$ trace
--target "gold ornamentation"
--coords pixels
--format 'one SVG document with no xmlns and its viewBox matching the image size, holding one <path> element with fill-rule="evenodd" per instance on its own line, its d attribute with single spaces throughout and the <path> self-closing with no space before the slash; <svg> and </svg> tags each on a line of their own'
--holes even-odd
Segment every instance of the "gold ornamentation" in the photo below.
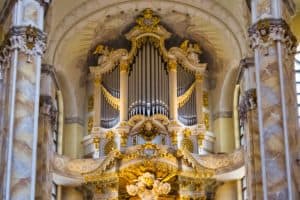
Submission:
<svg viewBox="0 0 300 200">
<path fill-rule="evenodd" d="M 128 72 L 129 66 L 129 65 L 128 61 L 124 60 L 121 60 L 120 63 L 120 71 L 122 72 L 123 71 Z"/>
<path fill-rule="evenodd" d="M 93 117 L 90 117 L 88 120 L 88 133 L 90 134 L 92 130 L 93 126 Z"/>
<path fill-rule="evenodd" d="M 38 32 L 36 28 L 29 26 L 26 29 L 26 33 L 25 31 L 26 37 L 26 45 L 28 49 L 32 50 L 34 48 L 38 34 Z"/>
<path fill-rule="evenodd" d="M 159 17 L 153 15 L 153 11 L 150 9 L 145 9 L 143 12 L 143 16 L 137 18 L 136 23 L 139 25 L 134 28 L 142 30 L 144 32 L 152 32 L 157 28 L 160 21 Z"/>
<path fill-rule="evenodd" d="M 188 150 L 189 152 L 193 152 L 194 147 L 193 143 L 189 138 L 185 137 L 184 138 L 181 143 L 181 148 L 184 149 Z"/>
<path fill-rule="evenodd" d="M 203 81 L 203 75 L 200 73 L 196 73 L 195 76 L 195 80 L 201 82 Z"/>
<path fill-rule="evenodd" d="M 202 133 L 201 132 L 198 136 L 198 146 L 201 148 L 203 148 L 203 142 L 205 138 L 205 135 Z"/>
<path fill-rule="evenodd" d="M 170 59 L 168 62 L 168 70 L 171 71 L 175 71 L 176 73 L 177 69 L 177 61 L 174 59 Z"/>
<path fill-rule="evenodd" d="M 127 185 L 126 188 L 127 191 L 130 196 L 137 196 L 141 198 L 142 199 L 158 199 L 159 196 L 168 194 L 171 190 L 171 185 L 168 183 L 164 183 L 159 180 L 155 178 L 154 174 L 150 173 L 151 172 L 147 172 L 138 177 L 138 181 L 134 184 Z"/>
<path fill-rule="evenodd" d="M 204 107 L 208 107 L 209 105 L 209 96 L 208 92 L 204 91 L 203 94 L 203 105 Z"/>
<path fill-rule="evenodd" d="M 210 126 L 208 125 L 210 124 L 209 117 L 209 113 L 205 113 L 204 116 L 204 122 L 206 129 L 209 129 Z"/>
<path fill-rule="evenodd" d="M 88 99 L 88 111 L 91 112 L 94 108 L 94 96 L 90 96 Z"/>
<path fill-rule="evenodd" d="M 94 87 L 98 88 L 101 84 L 101 75 L 97 74 L 94 76 Z"/>
<path fill-rule="evenodd" d="M 96 137 L 93 138 L 93 142 L 94 146 L 95 149 L 99 149 L 100 142 L 100 138 L 96 136 Z"/>
<path fill-rule="evenodd" d="M 109 153 L 117 148 L 117 146 L 114 140 L 112 139 L 110 140 L 106 143 L 104 147 L 104 151 L 105 155 L 108 155 Z"/>
<path fill-rule="evenodd" d="M 184 106 L 189 100 L 192 95 L 195 88 L 195 83 L 193 83 L 190 87 L 185 93 L 178 97 L 177 98 L 177 102 L 178 108 L 180 108 Z"/>
<path fill-rule="evenodd" d="M 173 145 L 177 145 L 177 133 L 174 129 L 174 131 L 172 131 L 170 137 L 171 135 L 171 141 Z"/>
<path fill-rule="evenodd" d="M 119 110 L 120 108 L 120 99 L 116 97 L 115 97 L 109 93 L 109 92 L 102 84 L 101 86 L 101 90 L 103 94 L 103 95 L 106 100 L 114 109 Z"/>
</svg>

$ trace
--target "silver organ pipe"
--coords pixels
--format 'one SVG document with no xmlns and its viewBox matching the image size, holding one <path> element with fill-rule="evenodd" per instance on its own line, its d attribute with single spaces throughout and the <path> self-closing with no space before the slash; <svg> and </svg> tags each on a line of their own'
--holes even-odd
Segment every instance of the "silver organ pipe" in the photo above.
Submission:
<svg viewBox="0 0 300 200">
<path fill-rule="evenodd" d="M 129 118 L 133 116 L 138 114 L 142 115 L 149 116 L 156 114 L 163 114 L 168 116 L 168 106 L 169 102 L 168 91 L 168 76 L 163 59 L 158 50 L 151 42 L 147 41 L 142 46 L 138 51 L 135 57 L 134 62 L 131 67 L 128 81 L 129 87 Z"/>
<path fill-rule="evenodd" d="M 195 90 L 194 90 L 190 98 L 185 105 L 178 109 L 178 117 L 181 122 L 185 125 L 194 125 L 197 123 L 196 110 L 196 99 Z M 185 70 L 182 66 L 178 66 L 177 71 L 177 83 L 178 85 L 177 96 L 179 96 L 185 93 L 195 81 L 194 75 L 191 73 Z"/>
<path fill-rule="evenodd" d="M 101 126 L 105 128 L 111 128 L 116 125 L 119 121 L 119 111 L 115 109 L 106 101 L 104 96 L 102 92 L 101 93 L 101 97 L 104 101 L 101 101 Z M 112 95 L 115 97 L 120 98 L 120 68 L 116 67 L 113 71 L 103 76 L 102 83 L 103 87 L 105 87 L 110 93 Z"/>
</svg>

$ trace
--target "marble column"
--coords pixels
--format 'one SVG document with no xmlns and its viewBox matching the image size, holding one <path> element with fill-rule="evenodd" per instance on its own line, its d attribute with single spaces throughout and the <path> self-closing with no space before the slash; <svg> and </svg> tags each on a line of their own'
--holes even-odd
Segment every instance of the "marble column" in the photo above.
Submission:
<svg viewBox="0 0 300 200">
<path fill-rule="evenodd" d="M 8 103 L 7 92 L 9 88 L 8 84 L 9 80 L 8 73 L 9 75 L 9 70 L 6 64 L 2 63 L 0 65 L 0 95 L 1 93 L 0 100 L 0 185 L 4 185 L 5 183 L 5 176 L 7 157 L 7 134 L 8 136 L 7 128 L 7 124 L 6 122 L 9 115 L 8 116 L 7 107 Z M 0 198 L 4 197 L 3 196 L 5 187 L 0 187 Z"/>
<path fill-rule="evenodd" d="M 57 95 L 58 85 L 55 74 L 54 69 L 51 65 L 42 65 L 40 100 L 39 119 L 39 125 L 38 148 L 38 160 L 37 164 L 36 193 L 36 199 L 51 198 L 51 192 L 53 182 L 51 174 L 51 163 L 52 157 L 54 153 L 58 153 L 59 140 L 58 131 L 58 108 Z"/>
<path fill-rule="evenodd" d="M 121 59 L 120 66 L 120 122 L 127 121 L 128 119 L 128 62 L 126 61 L 122 61 Z"/>
<path fill-rule="evenodd" d="M 7 159 L 5 177 L 5 195 L 2 199 L 9 200 L 27 199 L 31 200 L 35 199 L 36 179 L 37 154 L 38 132 L 39 103 L 40 87 L 41 57 L 45 49 L 46 36 L 43 30 L 44 8 L 46 1 L 26 0 L 22 1 L 16 1 L 12 9 L 12 25 L 7 37 L 10 52 L 9 56 L 10 64 L 10 86 L 8 95 L 10 100 L 8 107 L 9 118 L 8 121 L 8 134 Z M 21 13 L 29 13 L 25 15 Z"/>
<path fill-rule="evenodd" d="M 260 151 L 258 147 L 260 143 L 259 142 L 259 135 L 257 115 L 256 85 L 255 80 L 255 73 L 254 58 L 246 58 L 241 61 L 240 66 L 243 72 L 241 87 L 241 94 L 239 106 L 239 110 L 240 124 L 244 130 L 245 140 L 244 147 L 246 151 L 246 172 L 247 190 L 247 194 L 249 199 L 262 199 L 262 185 Z"/>
<path fill-rule="evenodd" d="M 177 107 L 177 64 L 176 60 L 169 60 L 168 64 L 169 76 L 169 115 L 170 119 L 176 121 L 177 119 L 177 112 L 178 114 Z"/>
<path fill-rule="evenodd" d="M 292 166 L 295 162 L 294 152 L 296 144 L 296 130 L 295 126 L 297 122 L 295 110 L 296 109 L 295 86 L 291 85 L 295 83 L 291 71 L 292 66 L 287 66 L 288 60 L 293 59 L 292 55 L 296 48 L 296 40 L 284 18 L 292 13 L 287 13 L 285 8 L 290 6 L 290 1 L 276 0 L 272 1 L 252 0 L 252 18 L 253 24 L 249 30 L 249 35 L 252 49 L 254 50 L 257 93 L 257 102 L 261 165 L 262 179 L 263 199 L 285 199 L 289 200 L 298 199 L 295 189 L 295 179 L 293 173 Z M 266 9 L 261 10 L 262 6 Z"/>
</svg>

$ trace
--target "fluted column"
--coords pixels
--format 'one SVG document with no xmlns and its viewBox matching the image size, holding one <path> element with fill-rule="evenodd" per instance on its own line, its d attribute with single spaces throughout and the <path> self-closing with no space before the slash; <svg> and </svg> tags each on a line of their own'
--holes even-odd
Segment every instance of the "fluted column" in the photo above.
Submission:
<svg viewBox="0 0 300 200">
<path fill-rule="evenodd" d="M 120 63 L 120 122 L 129 120 L 128 119 L 128 62 L 122 60 Z"/>
<path fill-rule="evenodd" d="M 287 13 L 285 7 L 290 7 L 291 0 L 275 0 L 266 2 L 262 0 L 252 0 L 252 18 L 253 24 L 249 30 L 249 35 L 255 58 L 255 65 L 257 92 L 257 100 L 258 120 L 260 140 L 260 152 L 262 177 L 263 199 L 285 199 L 289 200 L 298 199 L 295 189 L 295 181 L 293 167 L 295 163 L 296 131 L 297 118 L 296 113 L 296 97 L 293 66 L 289 60 L 293 60 L 293 53 L 296 47 L 296 40 L 290 30 L 285 18 L 293 13 Z M 262 5 L 266 8 L 261 9 Z"/>
<path fill-rule="evenodd" d="M 176 60 L 169 60 L 168 64 L 169 74 L 169 107 L 170 119 L 176 121 L 177 119 L 178 112 L 177 109 L 177 64 Z"/>
<path fill-rule="evenodd" d="M 37 154 L 38 134 L 39 101 L 40 91 L 41 58 L 45 49 L 46 36 L 43 31 L 44 23 L 44 8 L 46 1 L 38 1 L 34 0 L 20 1 L 16 1 L 12 9 L 12 25 L 7 37 L 8 42 L 4 48 L 8 47 L 9 54 L 0 59 L 10 61 L 10 83 L 10 87 L 8 93 L 10 101 L 7 108 L 10 115 L 7 121 L 8 125 L 8 137 L 6 169 L 5 192 L 5 196 L 1 199 L 9 200 L 26 199 L 31 200 L 35 199 L 36 181 Z M 34 13 L 26 15 L 23 13 Z"/>
</svg>

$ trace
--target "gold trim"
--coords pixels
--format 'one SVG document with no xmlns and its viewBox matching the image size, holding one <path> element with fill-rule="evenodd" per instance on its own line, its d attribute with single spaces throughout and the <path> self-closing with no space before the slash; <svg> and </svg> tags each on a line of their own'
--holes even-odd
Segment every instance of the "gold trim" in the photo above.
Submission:
<svg viewBox="0 0 300 200">
<path fill-rule="evenodd" d="M 188 101 L 190 98 L 195 88 L 195 83 L 193 83 L 190 87 L 185 93 L 178 97 L 177 98 L 178 102 L 177 100 L 178 108 L 179 108 L 183 107 Z"/>
<path fill-rule="evenodd" d="M 109 92 L 102 84 L 101 86 L 101 90 L 104 96 L 104 97 L 106 100 L 114 109 L 119 110 L 120 108 L 120 99 L 115 97 L 109 93 Z"/>
</svg>

